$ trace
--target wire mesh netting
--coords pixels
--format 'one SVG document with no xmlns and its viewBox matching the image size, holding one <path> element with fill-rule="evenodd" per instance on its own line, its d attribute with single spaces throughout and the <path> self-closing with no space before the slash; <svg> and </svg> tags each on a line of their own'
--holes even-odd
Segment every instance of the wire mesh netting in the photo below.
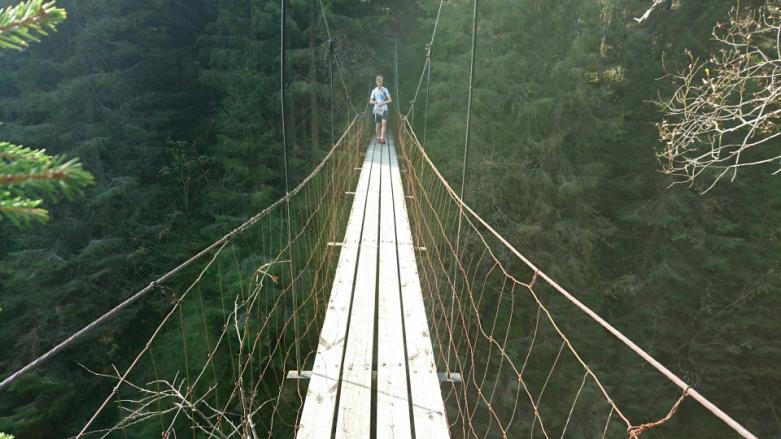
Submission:
<svg viewBox="0 0 781 439">
<path fill-rule="evenodd" d="M 398 127 L 399 155 L 409 199 L 408 209 L 417 246 L 426 249 L 418 254 L 418 266 L 438 368 L 446 377 L 441 386 L 450 425 L 451 435 L 455 437 L 622 437 L 639 435 L 645 428 L 633 426 L 595 370 L 585 361 L 541 297 L 555 296 L 554 285 L 542 278 L 536 268 L 516 255 L 508 244 L 464 204 L 426 155 L 407 121 L 403 118 Z"/>
<path fill-rule="evenodd" d="M 128 357 L 125 363 L 92 371 L 115 384 L 115 390 L 85 426 L 85 437 L 233 437 L 292 437 L 306 392 L 305 381 L 284 379 L 288 371 L 311 369 L 339 252 L 332 243 L 340 240 L 350 209 L 351 198 L 344 195 L 356 183 L 363 149 L 368 140 L 365 118 L 356 117 L 342 138 L 313 173 L 289 195 L 291 239 L 288 244 L 286 199 L 281 200 L 232 233 L 213 253 L 159 287 L 160 294 L 141 304 L 150 309 L 148 340 L 141 350 Z"/>
<path fill-rule="evenodd" d="M 294 437 L 306 396 L 307 381 L 286 378 L 289 371 L 312 370 L 339 255 L 339 248 L 349 215 L 352 197 L 368 136 L 365 120 L 356 119 L 319 167 L 297 189 L 230 234 L 207 258 L 159 288 L 161 293 L 142 304 L 149 309 L 147 342 L 121 364 L 92 371 L 116 386 L 84 427 L 88 437 L 261 437 Z M 417 263 L 437 369 L 443 376 L 441 386 L 451 437 L 634 437 L 674 416 L 683 398 L 668 382 L 663 407 L 670 415 L 655 423 L 638 425 L 629 422 L 638 412 L 615 402 L 615 387 L 602 382 L 605 371 L 576 351 L 571 328 L 564 329 L 558 312 L 549 301 L 559 287 L 527 261 L 458 197 L 425 153 L 405 119 L 401 118 L 396 139 Z M 657 417 L 641 411 L 643 420 Z"/>
</svg>

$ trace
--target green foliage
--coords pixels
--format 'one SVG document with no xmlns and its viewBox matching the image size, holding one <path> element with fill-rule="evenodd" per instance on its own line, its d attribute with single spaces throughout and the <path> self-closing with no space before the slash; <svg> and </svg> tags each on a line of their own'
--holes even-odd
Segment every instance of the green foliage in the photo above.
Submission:
<svg viewBox="0 0 781 439">
<path fill-rule="evenodd" d="M 16 438 L 12 435 L 4 433 L 0 433 L 0 439 L 14 439 Z"/>
<path fill-rule="evenodd" d="M 65 9 L 56 7 L 55 1 L 35 0 L 26 0 L 16 5 L 0 9 L 0 48 L 21 50 L 27 47 L 30 42 L 40 42 L 40 37 L 48 35 L 47 30 L 56 32 L 56 27 L 68 17 Z"/>
<path fill-rule="evenodd" d="M 207 61 L 200 73 L 201 82 L 221 97 L 219 108 L 214 117 L 216 140 L 209 148 L 209 155 L 222 158 L 217 162 L 218 183 L 211 184 L 207 196 L 214 213 L 222 215 L 240 215 L 263 207 L 278 198 L 284 185 L 281 121 L 279 48 L 279 5 L 263 1 L 219 0 L 216 17 L 201 40 L 204 56 Z M 321 14 L 313 2 L 291 2 L 289 10 L 288 61 L 286 72 L 287 101 L 286 105 L 287 141 L 291 185 L 303 178 L 323 154 L 330 134 L 330 97 L 327 56 L 328 42 Z M 359 36 L 360 25 L 354 16 L 372 8 L 358 7 L 329 11 L 329 19 L 354 24 L 340 27 L 341 35 L 337 35 L 337 55 L 343 60 L 346 53 L 367 51 L 368 44 Z M 347 101 L 339 77 L 335 75 L 335 130 L 338 134 L 346 124 Z M 359 63 L 366 64 L 366 59 L 354 62 L 343 62 L 346 84 L 352 99 L 367 92 L 361 87 L 357 93 L 354 86 L 359 79 L 348 74 Z"/>
<path fill-rule="evenodd" d="M 714 23 L 725 20 L 735 0 L 665 2 L 642 25 L 633 21 L 650 2 L 629 0 L 482 1 L 466 200 L 492 225 L 563 286 L 762 437 L 780 435 L 781 379 L 777 311 L 781 305 L 781 222 L 780 183 L 748 169 L 740 182 L 716 188 L 705 197 L 681 187 L 668 191 L 669 179 L 657 172 L 655 124 L 662 118 L 650 101 L 666 92 L 661 59 L 672 72 L 686 67 L 685 47 L 702 56 L 711 52 L 710 32 Z M 53 158 L 78 156 L 96 178 L 89 197 L 58 205 L 49 225 L 34 232 L 0 222 L 1 346 L 8 347 L 0 361 L 3 377 L 75 331 L 140 287 L 284 193 L 279 106 L 278 4 L 257 0 L 183 1 L 131 0 L 61 0 L 74 18 L 61 24 L 57 38 L 47 39 L 23 56 L 10 51 L 0 59 L 0 113 L 4 137 L 24 145 L 46 145 Z M 72 365 L 120 366 L 137 352 L 170 303 L 161 295 L 129 309 L 114 324 L 56 358 L 0 397 L 0 429 L 24 437 L 69 437 L 94 407 L 83 403 L 83 394 L 105 394 L 111 387 Z M 357 104 L 365 102 L 374 74 L 382 72 L 403 112 L 418 80 L 438 1 L 360 2 L 325 1 L 348 88 Z M 330 99 L 326 39 L 321 14 L 308 2 L 294 1 L 289 15 L 288 117 L 292 185 L 308 172 L 330 142 Z M 426 148 L 456 188 L 460 185 L 471 23 L 471 1 L 446 1 L 434 46 Z M 665 413 L 678 393 L 574 309 L 544 293 L 560 325 L 632 419 L 645 421 Z M 725 428 L 687 402 L 679 413 L 686 421 L 659 437 L 728 437 Z M 161 363 L 177 361 L 181 340 L 163 337 L 155 349 Z M 204 355 L 194 322 L 185 319 L 184 331 L 193 354 Z M 336 132 L 344 125 L 347 104 L 337 75 Z M 384 33 L 399 30 L 399 89 L 393 77 L 393 40 Z M 553 410 L 566 413 L 571 395 L 549 394 Z M 519 343 L 527 334 L 514 326 L 510 354 L 524 355 Z M 423 93 L 416 103 L 415 126 L 422 138 Z M 217 312 L 219 297 L 204 297 L 207 317 Z M 64 193 L 58 184 L 37 190 L 41 197 Z M 494 401 L 497 407 L 514 397 L 499 390 Z M 556 374 L 550 388 L 564 384 Z M 241 284 L 231 279 L 225 289 Z"/>
<path fill-rule="evenodd" d="M 689 63 L 683 48 L 710 54 L 710 32 L 715 22 L 727 20 L 732 1 L 702 3 L 683 1 L 659 10 L 640 26 L 632 20 L 643 12 L 638 2 L 612 1 L 529 2 L 482 2 L 470 149 L 465 199 L 532 261 L 670 367 L 717 400 L 737 399 L 732 412 L 757 434 L 774 436 L 781 430 L 781 421 L 770 425 L 755 417 L 758 409 L 772 416 L 781 400 L 761 390 L 781 383 L 781 376 L 758 366 L 757 371 L 734 374 L 748 357 L 762 366 L 778 362 L 778 344 L 766 332 L 779 296 L 778 239 L 771 239 L 781 218 L 773 193 L 780 184 L 748 170 L 746 180 L 702 197 L 692 190 L 665 190 L 671 181 L 656 170 L 654 124 L 662 118 L 650 102 L 658 95 L 664 65 L 675 72 Z M 465 118 L 470 16 L 467 6 L 446 2 L 434 47 L 426 148 L 454 186 L 459 186 Z M 632 419 L 669 409 L 669 403 L 643 392 L 652 381 L 661 386 L 658 375 L 637 369 L 637 360 L 564 302 L 551 297 L 546 299 L 576 345 L 609 383 L 617 383 L 616 396 Z M 725 437 L 724 429 L 704 415 L 696 414 L 697 422 L 685 423 L 671 437 Z M 422 130 L 422 109 L 419 96 L 415 119 L 419 137 Z M 751 320 L 750 330 L 739 322 Z M 757 387 L 750 377 L 766 383 Z"/>
<path fill-rule="evenodd" d="M 189 202 L 191 190 L 193 186 L 203 182 L 207 177 L 206 170 L 206 166 L 208 162 L 208 157 L 204 155 L 195 155 L 190 145 L 183 141 L 168 141 L 169 148 L 166 150 L 170 156 L 170 164 L 163 167 L 159 172 L 161 176 L 172 180 L 181 186 L 182 195 L 185 213 L 190 210 L 190 204 Z"/>
<path fill-rule="evenodd" d="M 10 52 L 0 59 L 0 118 L 3 122 L 2 137 L 23 145 L 46 145 L 49 156 L 80 156 L 80 163 L 96 177 L 89 196 L 53 206 L 55 213 L 46 228 L 16 228 L 8 221 L 0 222 L 0 277 L 3 311 L 0 317 L 0 343 L 15 353 L 0 358 L 0 373 L 3 377 L 106 311 L 160 269 L 178 263 L 213 234 L 201 236 L 204 180 L 190 183 L 191 194 L 198 194 L 186 219 L 178 182 L 161 177 L 159 170 L 169 165 L 166 150 L 169 139 L 187 139 L 188 154 L 204 149 L 214 135 L 203 120 L 216 105 L 215 96 L 196 84 L 195 66 L 199 59 L 194 42 L 211 16 L 207 2 L 188 2 L 188 8 L 181 9 L 173 2 L 122 0 L 65 2 L 57 2 L 69 10 L 71 19 L 63 23 L 56 38 L 48 38 L 32 50 L 19 54 Z M 72 433 L 90 409 L 78 403 L 76 388 L 97 390 L 102 385 L 69 362 L 62 369 L 55 364 L 0 395 L 0 431 L 11 431 L 22 437 L 64 437 Z M 99 333 L 95 342 L 72 351 L 89 365 L 90 360 L 131 354 L 142 335 L 134 335 L 133 310 Z M 169 242 L 173 244 L 163 253 L 156 248 Z M 45 380 L 41 390 L 33 384 Z"/>
<path fill-rule="evenodd" d="M 42 150 L 36 150 L 0 141 L 0 218 L 8 219 L 17 226 L 35 221 L 44 222 L 48 221 L 48 212 L 40 207 L 44 200 L 30 198 L 32 194 L 40 194 L 51 198 L 60 193 L 69 198 L 94 182 L 93 176 L 83 169 L 78 159 L 67 159 L 62 156 L 49 156 Z"/>
<path fill-rule="evenodd" d="M 33 222 L 46 222 L 49 218 L 47 210 L 41 207 L 44 199 L 32 198 L 32 194 L 42 194 L 51 198 L 59 192 L 69 198 L 83 188 L 93 183 L 93 176 L 83 169 L 78 159 L 67 160 L 62 156 L 47 156 L 44 150 L 36 150 L 0 141 L 0 219 L 7 219 L 17 226 L 28 225 Z M 54 0 L 46 3 L 41 0 L 29 0 L 15 6 L 0 9 L 0 48 L 21 50 L 29 45 L 29 41 L 40 42 L 39 36 L 47 35 L 46 29 L 56 30 L 56 26 L 66 19 L 67 15 L 64 9 L 56 7 Z"/>
</svg>

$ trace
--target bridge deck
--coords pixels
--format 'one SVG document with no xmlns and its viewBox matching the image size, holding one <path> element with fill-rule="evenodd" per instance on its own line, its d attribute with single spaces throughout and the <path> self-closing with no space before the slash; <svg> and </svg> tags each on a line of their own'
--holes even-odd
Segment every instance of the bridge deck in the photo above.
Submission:
<svg viewBox="0 0 781 439">
<path fill-rule="evenodd" d="M 395 147 L 392 139 L 382 146 L 373 139 L 368 148 L 357 186 L 314 364 L 297 434 L 297 438 L 340 438 L 407 438 L 411 438 L 413 429 L 417 438 L 445 438 L 449 436 L 417 270 L 413 243 Z"/>
</svg>

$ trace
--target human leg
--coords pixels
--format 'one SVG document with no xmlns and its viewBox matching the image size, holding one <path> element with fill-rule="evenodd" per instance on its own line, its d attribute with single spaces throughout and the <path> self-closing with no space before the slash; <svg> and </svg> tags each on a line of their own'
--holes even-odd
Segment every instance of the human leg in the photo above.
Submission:
<svg viewBox="0 0 781 439">
<path fill-rule="evenodd" d="M 384 143 L 386 130 L 388 116 L 388 112 L 386 109 L 382 116 L 380 138 L 382 139 L 382 143 Z"/>
</svg>

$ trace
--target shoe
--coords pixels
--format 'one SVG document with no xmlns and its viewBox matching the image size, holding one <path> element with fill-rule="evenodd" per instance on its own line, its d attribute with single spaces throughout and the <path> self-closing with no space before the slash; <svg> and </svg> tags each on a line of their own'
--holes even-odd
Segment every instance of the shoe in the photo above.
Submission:
<svg viewBox="0 0 781 439">
<path fill-rule="evenodd" d="M 381 144 L 385 144 L 385 140 L 381 138 L 380 140 L 379 138 L 379 143 Z"/>
</svg>

